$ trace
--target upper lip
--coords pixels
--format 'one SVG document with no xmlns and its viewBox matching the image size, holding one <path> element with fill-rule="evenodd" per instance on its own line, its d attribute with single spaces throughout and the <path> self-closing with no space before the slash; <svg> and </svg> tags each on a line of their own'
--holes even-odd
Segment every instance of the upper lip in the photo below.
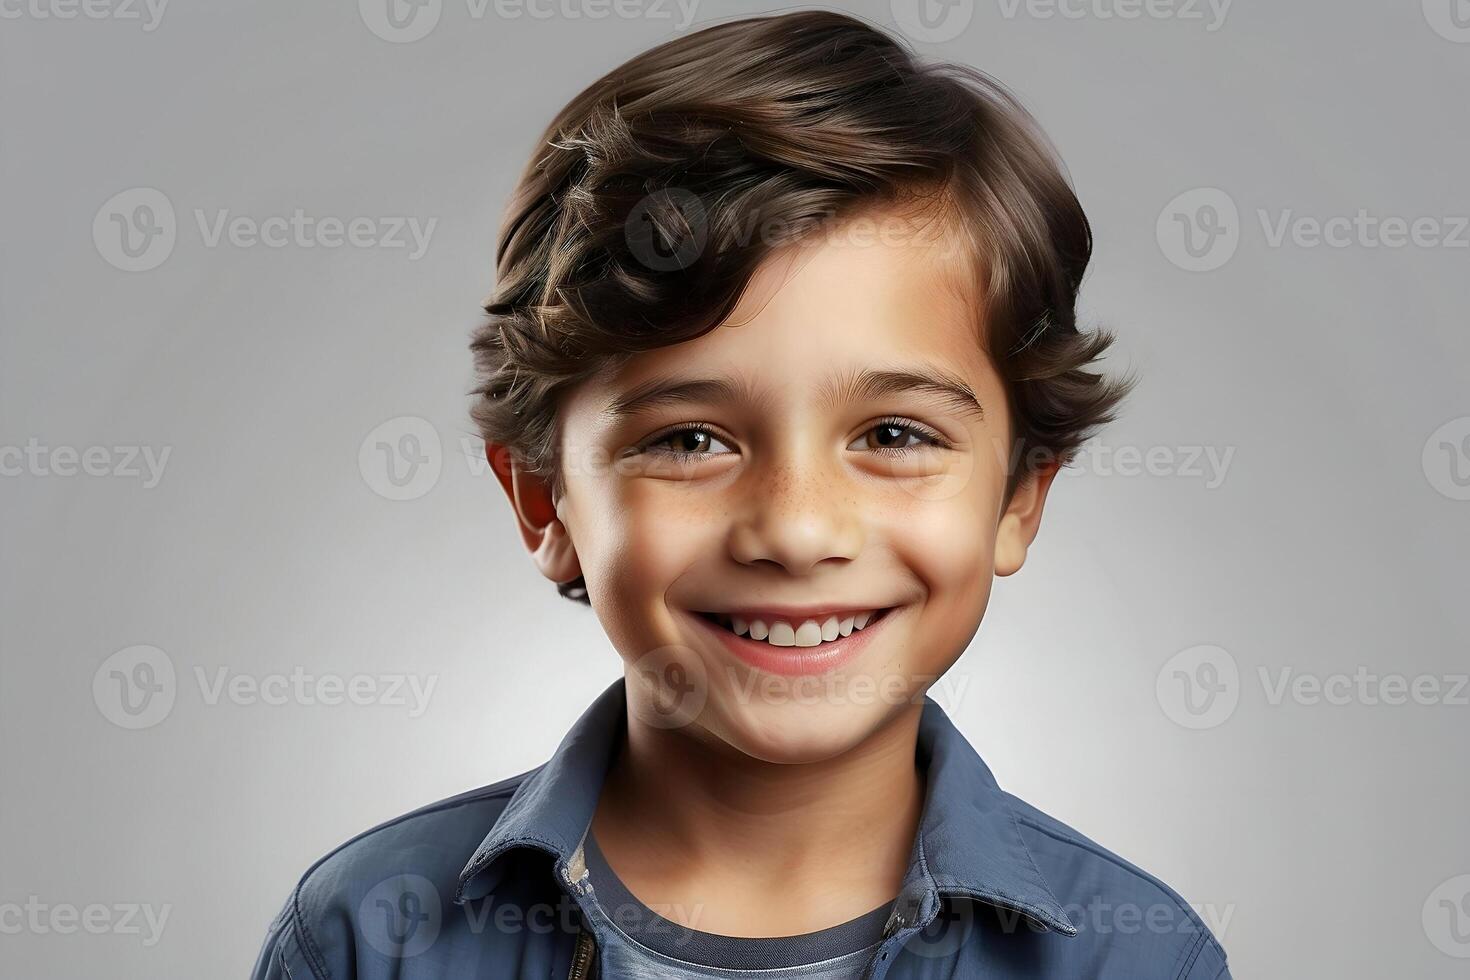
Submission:
<svg viewBox="0 0 1470 980">
<path fill-rule="evenodd" d="M 821 622 L 832 616 L 840 618 L 868 611 L 878 611 L 889 607 L 884 604 L 829 604 L 815 605 L 767 605 L 698 610 L 700 612 L 736 616 L 748 621 L 759 620 L 766 622 L 777 620 L 798 624 L 810 620 Z"/>
</svg>

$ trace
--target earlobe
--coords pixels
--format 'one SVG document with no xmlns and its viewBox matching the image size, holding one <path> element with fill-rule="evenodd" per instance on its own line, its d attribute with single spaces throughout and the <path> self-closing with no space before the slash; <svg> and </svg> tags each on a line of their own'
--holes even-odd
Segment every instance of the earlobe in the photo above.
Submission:
<svg viewBox="0 0 1470 980">
<path fill-rule="evenodd" d="M 1020 570 L 1024 563 L 1030 546 L 1037 535 L 1047 495 L 1059 468 L 1055 463 L 1030 473 L 1014 489 L 1001 516 L 997 529 L 994 556 L 994 571 L 997 576 L 1009 576 Z"/>
</svg>

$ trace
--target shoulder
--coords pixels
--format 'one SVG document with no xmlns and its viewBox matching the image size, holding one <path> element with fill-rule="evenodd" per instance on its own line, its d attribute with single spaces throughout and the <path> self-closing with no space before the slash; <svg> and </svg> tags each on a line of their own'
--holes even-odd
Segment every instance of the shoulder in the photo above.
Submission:
<svg viewBox="0 0 1470 980">
<path fill-rule="evenodd" d="M 1222 927 L 1228 923 L 1229 906 L 1207 903 L 1199 907 L 1210 912 L 1210 924 L 1171 886 L 1052 816 L 1010 794 L 1005 794 L 1023 839 L 1041 875 L 1087 942 L 1123 958 L 1136 954 L 1164 958 L 1150 965 L 1165 968 L 1161 975 L 1206 980 L 1228 977 L 1225 952 L 1210 926 Z"/>
<path fill-rule="evenodd" d="M 327 853 L 307 869 L 270 926 L 253 975 L 254 980 L 301 980 L 351 977 L 351 968 L 336 965 L 352 963 L 359 940 L 373 941 L 360 925 L 372 919 L 379 903 L 441 909 L 453 900 L 461 871 L 522 782 L 538 770 L 533 769 L 504 780 L 423 806 L 366 830 Z"/>
</svg>

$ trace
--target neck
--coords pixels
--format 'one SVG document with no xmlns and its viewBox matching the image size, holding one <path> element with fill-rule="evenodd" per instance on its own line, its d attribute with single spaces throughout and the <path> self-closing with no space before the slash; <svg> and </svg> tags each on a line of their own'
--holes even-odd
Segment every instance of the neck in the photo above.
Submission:
<svg viewBox="0 0 1470 980">
<path fill-rule="evenodd" d="M 731 935 L 790 935 L 838 924 L 892 900 L 898 893 L 919 824 L 924 794 L 924 777 L 914 764 L 921 705 L 917 703 L 888 721 L 865 740 L 840 755 L 814 763 L 780 764 L 749 757 L 704 731 L 662 729 L 640 724 L 632 711 L 598 801 L 591 828 L 609 862 L 631 892 L 645 903 L 687 908 L 692 898 L 701 909 L 702 922 L 684 922 L 694 928 Z M 698 898 L 719 895 L 719 905 Z"/>
</svg>

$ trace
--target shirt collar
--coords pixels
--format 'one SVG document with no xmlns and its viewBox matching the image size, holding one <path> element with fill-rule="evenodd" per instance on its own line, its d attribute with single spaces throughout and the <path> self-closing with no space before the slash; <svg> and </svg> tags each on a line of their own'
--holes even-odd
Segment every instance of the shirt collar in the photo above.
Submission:
<svg viewBox="0 0 1470 980">
<path fill-rule="evenodd" d="M 909 865 L 894 914 L 900 926 L 925 920 L 941 895 L 964 896 L 1021 913 L 1042 926 L 1072 937 L 1077 931 L 1041 875 L 1025 843 L 1012 810 L 987 766 L 938 704 L 926 694 L 919 725 L 917 758 L 927 773 L 924 806 Z M 456 902 L 478 899 L 493 892 L 512 852 L 523 849 L 539 850 L 553 859 L 557 875 L 563 876 L 590 823 L 608 766 L 626 720 L 625 679 L 619 677 L 580 716 L 546 764 L 532 771 L 524 780 L 461 873 Z"/>
</svg>

